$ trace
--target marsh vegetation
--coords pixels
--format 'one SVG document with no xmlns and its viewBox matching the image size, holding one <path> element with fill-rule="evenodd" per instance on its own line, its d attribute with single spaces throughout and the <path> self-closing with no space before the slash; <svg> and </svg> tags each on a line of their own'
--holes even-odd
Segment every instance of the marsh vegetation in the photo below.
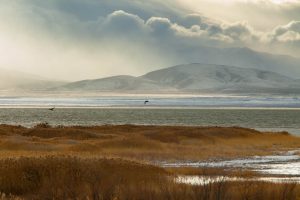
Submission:
<svg viewBox="0 0 300 200">
<path fill-rule="evenodd" d="M 296 149 L 300 144 L 300 139 L 287 133 L 263 133 L 255 130 L 236 127 L 225 128 L 213 127 L 182 127 L 160 126 L 135 126 L 131 125 L 87 127 L 52 127 L 47 124 L 40 124 L 32 128 L 4 125 L 0 125 L 0 191 L 3 199 L 141 199 L 201 199 L 205 200 L 216 199 L 265 199 L 299 199 L 300 191 L 297 183 L 273 183 L 262 181 L 241 181 L 229 182 L 225 180 L 202 185 L 192 185 L 175 182 L 176 177 L 184 175 L 219 176 L 223 175 L 237 177 L 254 177 L 259 176 L 255 172 L 209 168 L 164 168 L 155 164 L 164 161 L 188 161 L 245 157 L 256 155 L 269 155 L 275 152 Z"/>
</svg>

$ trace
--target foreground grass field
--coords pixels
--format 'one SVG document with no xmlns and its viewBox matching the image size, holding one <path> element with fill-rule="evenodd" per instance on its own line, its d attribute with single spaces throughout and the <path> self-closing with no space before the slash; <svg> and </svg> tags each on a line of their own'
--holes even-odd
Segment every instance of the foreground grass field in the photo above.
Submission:
<svg viewBox="0 0 300 200">
<path fill-rule="evenodd" d="M 3 193 L 1 199 L 74 199 L 114 200 L 116 199 L 125 200 L 130 199 L 176 200 L 187 199 L 194 200 L 198 199 L 203 200 L 221 200 L 250 199 L 257 200 L 292 199 L 299 199 L 299 186 L 295 184 L 277 184 L 258 182 L 222 182 L 200 186 L 195 186 L 175 183 L 173 180 L 174 175 L 161 168 L 118 159 L 82 159 L 71 157 L 54 157 L 10 159 L 5 159 L 0 161 L 0 191 Z"/>
<path fill-rule="evenodd" d="M 228 158 L 271 154 L 275 152 L 296 149 L 300 146 L 300 138 L 292 136 L 287 133 L 264 133 L 249 129 L 234 127 L 229 128 L 207 127 L 178 127 L 156 126 L 134 126 L 130 125 L 116 126 L 82 127 L 51 127 L 46 124 L 40 124 L 32 128 L 4 125 L 0 126 L 0 194 L 0 199 L 110 199 L 114 200 L 121 199 L 175 199 L 200 199 L 207 200 L 216 199 L 220 200 L 253 199 L 300 199 L 300 187 L 296 184 L 281 184 L 258 182 L 229 182 L 223 181 L 200 186 L 195 186 L 176 183 L 174 180 L 177 175 L 187 174 L 208 175 L 223 175 L 225 171 L 214 169 L 196 169 L 180 168 L 166 169 L 151 165 L 153 162 L 168 160 L 198 160 Z M 255 176 L 255 174 L 248 173 L 230 172 L 229 176 Z"/>
</svg>

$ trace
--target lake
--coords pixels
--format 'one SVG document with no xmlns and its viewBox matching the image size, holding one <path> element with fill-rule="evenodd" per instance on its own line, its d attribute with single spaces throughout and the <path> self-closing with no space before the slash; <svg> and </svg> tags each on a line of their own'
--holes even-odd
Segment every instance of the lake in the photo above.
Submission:
<svg viewBox="0 0 300 200">
<path fill-rule="evenodd" d="M 42 122 L 46 122 L 52 125 L 82 125 L 87 126 L 92 125 L 115 124 L 158 125 L 174 125 L 197 126 L 239 126 L 270 131 L 288 131 L 294 134 L 300 134 L 300 102 L 299 98 L 293 97 L 286 98 L 280 97 L 275 98 L 265 97 L 256 98 L 246 97 L 185 97 L 181 98 L 171 97 L 139 97 L 127 96 L 125 97 L 105 97 L 83 98 L 30 98 L 26 97 L 20 98 L 9 97 L 5 98 L 0 98 L 0 124 L 6 124 L 21 125 L 29 127 Z M 52 112 L 47 109 L 54 106 L 57 108 Z M 149 100 L 148 104 L 144 105 L 145 99 Z"/>
</svg>

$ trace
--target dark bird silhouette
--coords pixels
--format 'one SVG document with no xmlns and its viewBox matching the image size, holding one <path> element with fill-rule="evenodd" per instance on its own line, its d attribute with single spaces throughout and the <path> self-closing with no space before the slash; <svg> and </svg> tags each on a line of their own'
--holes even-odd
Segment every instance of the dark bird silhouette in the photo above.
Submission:
<svg viewBox="0 0 300 200">
<path fill-rule="evenodd" d="M 53 107 L 47 110 L 54 111 L 55 109 L 55 107 Z"/>
<path fill-rule="evenodd" d="M 144 100 L 144 105 L 145 105 L 150 102 L 147 100 L 145 102 Z"/>
</svg>

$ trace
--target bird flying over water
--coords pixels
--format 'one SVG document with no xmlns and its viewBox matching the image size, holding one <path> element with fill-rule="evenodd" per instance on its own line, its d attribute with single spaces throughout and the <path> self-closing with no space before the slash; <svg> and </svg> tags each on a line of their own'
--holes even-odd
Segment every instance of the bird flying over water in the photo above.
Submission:
<svg viewBox="0 0 300 200">
<path fill-rule="evenodd" d="M 51 107 L 53 108 L 49 108 L 48 110 L 53 111 L 55 110 L 55 107 Z"/>
</svg>

